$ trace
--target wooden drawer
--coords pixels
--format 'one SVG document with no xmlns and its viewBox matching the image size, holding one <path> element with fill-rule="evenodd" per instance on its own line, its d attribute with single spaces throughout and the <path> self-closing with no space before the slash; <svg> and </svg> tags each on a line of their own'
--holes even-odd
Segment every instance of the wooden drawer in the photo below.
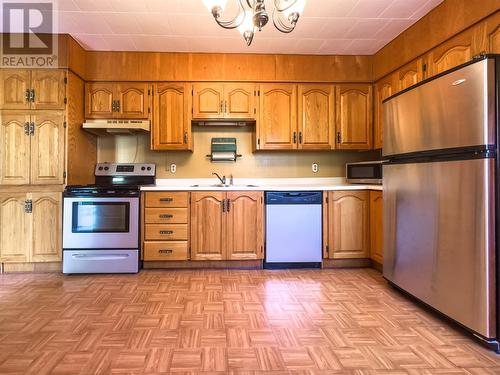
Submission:
<svg viewBox="0 0 500 375">
<path fill-rule="evenodd" d="M 188 246 L 186 241 L 172 241 L 168 242 L 144 242 L 144 254 L 143 261 L 157 261 L 180 260 L 188 260 Z"/>
<path fill-rule="evenodd" d="M 188 206 L 188 192 L 147 192 L 145 195 L 145 203 L 146 207 L 179 207 L 184 208 Z"/>
<path fill-rule="evenodd" d="M 188 224 L 146 224 L 145 227 L 145 240 L 188 240 Z"/>
<path fill-rule="evenodd" d="M 168 223 L 181 224 L 188 224 L 188 208 L 145 208 L 145 224 L 164 224 Z"/>
</svg>

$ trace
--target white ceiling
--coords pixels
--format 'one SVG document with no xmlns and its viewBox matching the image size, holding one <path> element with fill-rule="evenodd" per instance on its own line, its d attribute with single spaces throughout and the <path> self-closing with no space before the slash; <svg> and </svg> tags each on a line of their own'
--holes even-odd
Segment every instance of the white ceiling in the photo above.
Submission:
<svg viewBox="0 0 500 375">
<path fill-rule="evenodd" d="M 373 54 L 444 0 L 307 0 L 304 11 L 295 30 L 289 34 L 282 34 L 274 28 L 271 20 L 261 33 L 256 33 L 252 46 L 247 47 L 238 30 L 225 30 L 217 25 L 201 0 L 58 0 L 59 32 L 72 34 L 85 48 L 92 50 L 136 51 L 220 52 L 239 53 L 338 54 Z M 231 18 L 236 0 L 228 0 L 224 19 Z M 274 0 L 266 0 L 266 8 L 271 16 Z"/>
</svg>

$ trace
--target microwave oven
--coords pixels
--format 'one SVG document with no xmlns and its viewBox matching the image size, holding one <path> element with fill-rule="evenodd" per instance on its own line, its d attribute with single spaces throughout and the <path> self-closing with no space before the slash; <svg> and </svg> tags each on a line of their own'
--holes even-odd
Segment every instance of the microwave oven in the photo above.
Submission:
<svg viewBox="0 0 500 375">
<path fill-rule="evenodd" d="M 351 183 L 370 184 L 382 184 L 382 169 L 383 161 L 371 161 L 367 162 L 347 163 L 346 166 L 346 178 L 347 182 Z"/>
</svg>

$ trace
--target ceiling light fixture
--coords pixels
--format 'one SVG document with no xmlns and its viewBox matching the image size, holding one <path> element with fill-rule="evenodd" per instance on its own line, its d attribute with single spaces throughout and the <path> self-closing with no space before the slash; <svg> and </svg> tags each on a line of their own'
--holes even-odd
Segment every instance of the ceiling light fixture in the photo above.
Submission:
<svg viewBox="0 0 500 375">
<path fill-rule="evenodd" d="M 229 20 L 225 21 L 221 19 L 228 0 L 203 0 L 204 4 L 211 12 L 218 25 L 226 29 L 238 29 L 244 38 L 249 47 L 251 44 L 256 30 L 261 31 L 264 26 L 268 23 L 269 17 L 265 7 L 265 0 L 234 0 L 238 6 L 238 10 L 236 16 Z M 289 33 L 293 31 L 304 8 L 306 0 L 274 0 L 275 9 L 273 11 L 272 18 L 274 26 L 282 33 Z"/>
</svg>

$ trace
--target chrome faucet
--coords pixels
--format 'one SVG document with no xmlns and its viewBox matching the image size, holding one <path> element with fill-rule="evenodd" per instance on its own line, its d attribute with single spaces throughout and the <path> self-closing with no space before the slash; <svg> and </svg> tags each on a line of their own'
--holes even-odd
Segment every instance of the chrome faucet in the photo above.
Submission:
<svg viewBox="0 0 500 375">
<path fill-rule="evenodd" d="M 222 185 L 226 185 L 226 176 L 219 177 L 221 176 L 218 173 L 214 172 L 211 174 L 214 175 L 218 178 Z"/>
</svg>

